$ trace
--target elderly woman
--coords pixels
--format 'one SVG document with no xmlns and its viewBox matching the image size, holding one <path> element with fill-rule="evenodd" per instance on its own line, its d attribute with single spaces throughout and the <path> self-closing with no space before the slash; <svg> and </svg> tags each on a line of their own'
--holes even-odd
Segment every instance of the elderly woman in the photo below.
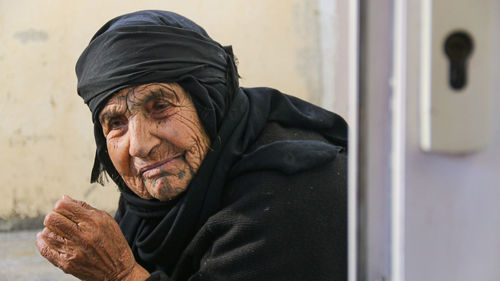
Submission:
<svg viewBox="0 0 500 281">
<path fill-rule="evenodd" d="M 213 41 L 202 28 L 186 18 L 170 12 L 156 11 L 140 11 L 115 18 L 103 26 L 95 35 L 77 62 L 78 92 L 91 109 L 97 148 L 91 182 L 101 181 L 106 172 L 118 186 L 121 194 L 115 219 L 83 202 L 64 196 L 46 217 L 44 230 L 37 235 L 37 247 L 42 255 L 65 272 L 84 280 L 346 280 L 346 143 L 347 125 L 339 116 L 298 99 L 269 88 L 240 88 L 232 50 Z"/>
</svg>

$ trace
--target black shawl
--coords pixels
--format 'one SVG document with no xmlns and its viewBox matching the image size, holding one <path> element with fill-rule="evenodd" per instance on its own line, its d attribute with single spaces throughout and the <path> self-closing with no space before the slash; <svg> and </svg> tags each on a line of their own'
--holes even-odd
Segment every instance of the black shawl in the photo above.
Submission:
<svg viewBox="0 0 500 281">
<path fill-rule="evenodd" d="M 244 89 L 238 86 L 238 76 L 231 47 L 223 47 L 211 39 L 203 29 L 191 21 L 175 13 L 160 11 L 140 11 L 118 17 L 108 22 L 95 34 L 77 62 L 78 93 L 88 105 L 92 112 L 97 150 L 91 181 L 97 181 L 100 174 L 104 169 L 118 185 L 121 191 L 120 204 L 116 218 L 135 255 L 138 262 L 149 270 L 162 270 L 170 274 L 186 246 L 207 219 L 221 209 L 221 196 L 228 181 L 248 171 L 269 169 L 291 174 L 318 166 L 334 159 L 340 149 L 345 149 L 347 140 L 347 125 L 341 117 L 298 99 L 269 88 Z M 155 82 L 178 82 L 191 96 L 201 121 L 212 142 L 211 148 L 185 193 L 168 202 L 141 199 L 129 190 L 112 165 L 106 150 L 105 140 L 97 116 L 107 99 L 119 90 L 126 87 Z M 268 122 L 275 122 L 285 127 L 305 129 L 319 133 L 332 144 L 316 141 L 279 141 L 258 148 L 250 153 L 246 153 Z"/>
</svg>

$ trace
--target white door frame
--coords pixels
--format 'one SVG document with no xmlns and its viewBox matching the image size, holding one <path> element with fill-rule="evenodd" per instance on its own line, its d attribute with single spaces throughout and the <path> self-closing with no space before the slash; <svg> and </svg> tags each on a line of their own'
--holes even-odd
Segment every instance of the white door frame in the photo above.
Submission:
<svg viewBox="0 0 500 281">
<path fill-rule="evenodd" d="M 404 234 L 405 158 L 406 72 L 406 15 L 407 11 L 406 0 L 351 1 L 350 32 L 352 39 L 351 45 L 356 50 L 350 59 L 351 69 L 349 115 L 350 125 L 349 194 L 349 281 L 368 280 L 381 280 L 404 281 Z"/>
</svg>

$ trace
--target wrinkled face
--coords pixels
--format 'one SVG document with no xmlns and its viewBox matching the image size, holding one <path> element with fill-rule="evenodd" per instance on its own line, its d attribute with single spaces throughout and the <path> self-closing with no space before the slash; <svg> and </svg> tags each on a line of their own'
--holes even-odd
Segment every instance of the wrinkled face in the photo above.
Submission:
<svg viewBox="0 0 500 281">
<path fill-rule="evenodd" d="M 209 139 L 201 125 L 199 118 L 189 95 L 177 84 L 166 84 L 154 83 L 124 89 L 115 94 L 107 103 L 100 113 L 99 118 L 106 141 L 108 152 L 114 166 L 130 189 L 142 198 L 147 199 L 155 198 L 164 201 L 174 198 L 185 190 L 199 167 L 208 150 L 209 144 Z"/>
</svg>

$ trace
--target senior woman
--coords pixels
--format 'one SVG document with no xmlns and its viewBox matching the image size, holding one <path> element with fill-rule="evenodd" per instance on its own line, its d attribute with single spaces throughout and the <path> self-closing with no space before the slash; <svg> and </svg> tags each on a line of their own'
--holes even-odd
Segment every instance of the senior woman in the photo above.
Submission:
<svg viewBox="0 0 500 281">
<path fill-rule="evenodd" d="M 347 125 L 341 117 L 298 99 L 269 88 L 240 88 L 232 50 L 213 41 L 201 27 L 178 14 L 162 11 L 141 11 L 117 17 L 105 24 L 94 36 L 77 62 L 78 92 L 91 110 L 97 148 L 91 182 L 101 181 L 105 172 L 118 185 L 121 195 L 115 219 L 83 202 L 64 196 L 46 217 L 44 230 L 37 235 L 37 247 L 42 255 L 64 271 L 84 280 L 345 280 L 347 275 L 346 230 L 346 160 Z"/>
</svg>

